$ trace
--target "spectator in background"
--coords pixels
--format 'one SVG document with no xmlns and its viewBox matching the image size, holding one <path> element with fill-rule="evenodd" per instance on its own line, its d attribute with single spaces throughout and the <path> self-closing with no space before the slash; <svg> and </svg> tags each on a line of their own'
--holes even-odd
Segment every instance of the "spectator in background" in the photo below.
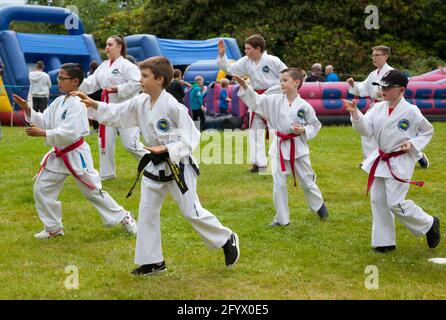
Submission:
<svg viewBox="0 0 446 320">
<path fill-rule="evenodd" d="M 172 95 L 176 98 L 178 102 L 184 104 L 185 91 L 185 87 L 192 87 L 192 85 L 191 84 L 187 82 L 182 80 L 182 71 L 179 69 L 174 69 L 173 79 L 172 81 L 166 89 L 166 91 Z"/>
<path fill-rule="evenodd" d="M 232 101 L 232 99 L 228 97 L 227 89 L 230 83 L 229 79 L 223 78 L 220 80 L 221 88 L 219 98 L 219 109 L 220 113 L 224 114 L 228 114 L 228 103 Z"/>
<path fill-rule="evenodd" d="M 338 82 L 339 80 L 338 75 L 333 71 L 334 69 L 332 65 L 327 65 L 325 68 L 325 76 L 326 82 Z"/>
<path fill-rule="evenodd" d="M 200 123 L 199 127 L 200 131 L 203 131 L 205 126 L 205 109 L 203 100 L 204 96 L 204 77 L 197 75 L 195 78 L 195 82 L 192 86 L 190 93 L 190 105 L 192 112 L 194 122 L 199 120 L 197 119 L 200 118 Z"/>
<path fill-rule="evenodd" d="M 49 97 L 49 92 L 52 84 L 49 75 L 43 71 L 44 69 L 44 65 L 43 61 L 38 61 L 36 64 L 36 71 L 31 72 L 29 73 L 30 89 L 29 94 L 31 95 L 33 108 L 36 112 L 42 112 L 47 108 Z"/>
<path fill-rule="evenodd" d="M 321 75 L 322 71 L 322 66 L 320 63 L 316 63 L 312 65 L 312 74 L 305 79 L 305 82 L 325 82 L 325 78 Z"/>
<path fill-rule="evenodd" d="M 99 66 L 98 62 L 94 60 L 92 61 L 91 61 L 89 66 L 89 70 L 87 73 L 87 77 L 93 74 Z M 96 101 L 101 101 L 102 99 L 102 89 L 99 89 L 99 90 L 87 96 Z M 95 120 L 90 120 L 92 124 L 94 129 L 97 130 L 99 127 L 99 125 L 97 121 Z"/>
</svg>

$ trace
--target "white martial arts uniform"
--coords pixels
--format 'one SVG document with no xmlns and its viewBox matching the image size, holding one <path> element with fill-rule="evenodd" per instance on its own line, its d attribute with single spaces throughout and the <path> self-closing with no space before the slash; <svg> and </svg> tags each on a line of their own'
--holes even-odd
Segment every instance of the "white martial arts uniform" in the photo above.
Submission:
<svg viewBox="0 0 446 320">
<path fill-rule="evenodd" d="M 417 106 L 409 103 L 403 98 L 389 116 L 388 102 L 379 102 L 368 112 L 364 115 L 358 110 L 359 120 L 351 119 L 354 129 L 364 136 L 374 137 L 380 150 L 387 153 L 400 151 L 400 147 L 403 142 L 409 141 L 412 145 L 410 152 L 389 159 L 392 171 L 396 177 L 405 180 L 411 180 L 418 153 L 424 149 L 431 139 L 434 131 L 432 126 L 422 114 Z M 424 212 L 419 206 L 415 205 L 413 201 L 405 199 L 409 188 L 409 184 L 400 182 L 393 177 L 386 162 L 379 159 L 379 163 L 376 169 L 374 182 L 371 188 L 371 205 L 373 218 L 372 237 L 372 247 L 396 245 L 394 215 L 415 235 L 425 235 L 433 224 L 433 217 Z M 375 160 L 379 154 L 377 149 L 365 159 L 362 165 L 363 170 L 369 173 Z"/>
<path fill-rule="evenodd" d="M 257 63 L 246 56 L 243 57 L 231 65 L 225 54 L 223 57 L 218 56 L 217 63 L 219 67 L 230 75 L 242 76 L 248 76 L 252 87 L 256 90 L 268 90 L 264 93 L 268 94 L 280 92 L 280 72 L 288 67 L 278 58 L 278 57 L 267 54 L 265 50 Z M 265 150 L 265 130 L 267 127 L 261 117 L 256 114 L 252 120 L 252 111 L 250 111 L 250 130 L 249 135 L 250 157 L 250 162 L 259 167 L 267 167 L 267 160 Z"/>
<path fill-rule="evenodd" d="M 376 102 L 382 101 L 382 98 L 378 94 L 378 86 L 371 85 L 373 82 L 377 82 L 381 80 L 384 75 L 389 71 L 395 69 L 386 63 L 378 73 L 378 69 L 377 69 L 370 73 L 368 77 L 364 81 L 360 82 L 356 82 L 353 88 L 349 86 L 349 93 L 357 96 L 364 97 L 369 97 L 373 100 L 367 112 L 371 110 Z M 369 137 L 361 136 L 361 142 L 363 157 L 365 159 L 374 151 L 378 148 L 377 144 L 373 137 Z"/>
<path fill-rule="evenodd" d="M 104 61 L 95 72 L 83 81 L 79 90 L 89 94 L 108 87 L 117 86 L 117 93 L 108 93 L 109 103 L 121 103 L 137 95 L 141 91 L 140 78 L 140 71 L 138 67 L 123 57 L 121 56 L 111 64 L 110 60 Z M 100 178 L 105 179 L 116 177 L 115 156 L 115 139 L 118 131 L 122 142 L 127 151 L 139 161 L 147 152 L 140 141 L 140 132 L 138 128 L 117 128 L 105 127 L 105 149 L 101 151 L 101 136 L 98 141 L 100 150 Z M 89 117 L 96 120 L 95 109 L 89 109 Z"/>
<path fill-rule="evenodd" d="M 221 248 L 226 242 L 232 233 L 230 229 L 224 227 L 214 215 L 202 207 L 196 193 L 196 174 L 189 162 L 189 157 L 200 141 L 200 134 L 189 115 L 186 107 L 178 102 L 173 96 L 164 90 L 159 97 L 154 105 L 152 105 L 150 96 L 144 93 L 121 104 L 110 104 L 100 103 L 97 111 L 98 121 L 107 125 L 117 127 L 139 127 L 145 142 L 149 146 L 166 145 L 171 161 L 177 164 L 184 163 L 184 176 L 188 189 L 187 193 L 182 194 L 175 181 L 163 182 L 154 181 L 143 175 L 141 186 L 141 199 L 139 209 L 138 230 L 136 248 L 135 263 L 140 265 L 158 263 L 164 260 L 162 252 L 160 226 L 160 209 L 166 194 L 170 191 L 184 216 L 210 248 Z M 144 170 L 155 176 L 161 176 L 160 171 L 164 171 L 165 175 L 169 176 L 171 172 L 166 162 L 155 165 L 151 161 Z"/>
<path fill-rule="evenodd" d="M 258 95 L 249 85 L 248 90 L 239 89 L 238 94 L 243 101 L 258 114 L 267 119 L 273 129 L 286 135 L 293 133 L 293 124 L 300 124 L 306 129 L 304 134 L 292 138 L 295 145 L 294 164 L 296 177 L 304 191 L 305 197 L 310 208 L 313 212 L 317 212 L 323 206 L 323 200 L 321 192 L 316 184 L 316 175 L 311 166 L 309 155 L 309 147 L 307 142 L 315 137 L 322 126 L 316 115 L 313 107 L 299 96 L 290 104 L 285 94 Z M 273 196 L 277 212 L 274 221 L 284 225 L 288 224 L 290 221 L 286 180 L 286 175 L 292 172 L 290 148 L 291 144 L 291 140 L 284 140 L 273 133 L 273 141 L 271 145 L 269 153 L 272 159 L 272 172 L 274 185 L 273 190 Z M 280 156 L 281 152 L 286 166 L 286 172 L 283 172 L 280 163 Z"/>
<path fill-rule="evenodd" d="M 89 126 L 86 107 L 78 97 L 68 97 L 64 102 L 65 96 L 59 96 L 42 114 L 31 110 L 31 116 L 28 120 L 46 131 L 46 144 L 62 150 L 76 142 L 89 134 Z M 61 204 L 58 198 L 66 178 L 71 174 L 61 157 L 56 157 L 53 148 L 44 156 L 41 165 L 49 154 L 45 166 L 37 178 L 34 185 L 34 195 L 37 211 L 45 227 L 45 231 L 50 232 L 63 228 Z M 70 164 L 75 173 L 84 181 L 93 185 L 96 189 L 91 189 L 77 179 L 75 180 L 80 190 L 99 212 L 103 221 L 106 226 L 115 226 L 125 218 L 127 213 L 107 192 L 103 191 L 98 173 L 94 168 L 89 144 L 85 142 L 66 154 Z"/>
</svg>

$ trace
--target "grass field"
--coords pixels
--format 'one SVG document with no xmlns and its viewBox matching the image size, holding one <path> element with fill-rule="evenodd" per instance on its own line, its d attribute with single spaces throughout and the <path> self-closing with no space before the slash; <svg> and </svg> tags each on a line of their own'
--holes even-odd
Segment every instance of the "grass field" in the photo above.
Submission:
<svg viewBox="0 0 446 320">
<path fill-rule="evenodd" d="M 301 190 L 293 187 L 289 178 L 289 199 L 292 222 L 288 228 L 269 229 L 265 226 L 272 220 L 275 211 L 272 199 L 272 177 L 248 174 L 249 165 L 201 165 L 201 175 L 198 180 L 198 192 L 203 206 L 215 214 L 223 223 L 239 234 L 241 249 L 241 261 L 232 269 L 225 268 L 223 250 L 208 250 L 183 217 L 170 196 L 165 201 L 161 214 L 164 255 L 168 271 L 160 276 L 137 278 L 132 276 L 135 239 L 123 233 L 120 227 L 109 229 L 104 228 L 96 211 L 81 195 L 72 178 L 67 179 L 61 196 L 65 237 L 41 241 L 34 239 L 33 234 L 43 229 L 34 206 L 31 180 L 38 168 L 40 159 L 48 149 L 42 139 L 26 137 L 23 128 L 2 127 L 3 136 L 0 143 L 0 299 L 446 299 L 446 265 L 434 265 L 426 260 L 433 257 L 446 257 L 446 239 L 434 250 L 428 248 L 424 237 L 416 238 L 397 221 L 397 251 L 387 254 L 372 253 L 370 246 L 371 216 L 369 200 L 365 195 L 366 175 L 357 167 L 361 160 L 359 137 L 350 127 L 326 126 L 310 144 L 312 164 L 318 176 L 318 183 L 330 212 L 329 221 L 321 222 L 307 207 Z M 443 231 L 446 224 L 446 150 L 446 123 L 434 123 L 435 136 L 426 150 L 432 165 L 427 171 L 417 167 L 414 178 L 425 180 L 425 188 L 411 187 L 409 197 L 430 213 L 442 217 Z M 140 191 L 136 191 L 131 198 L 126 200 L 125 196 L 133 181 L 137 163 L 124 150 L 119 141 L 117 147 L 118 179 L 104 182 L 104 188 L 124 207 L 137 213 Z M 79 269 L 79 288 L 70 290 L 63 285 L 69 274 L 64 270 L 71 264 Z M 366 289 L 364 283 L 369 274 L 364 271 L 372 264 L 379 272 L 379 288 L 375 290 Z M 96 135 L 87 138 L 97 165 L 97 150 Z"/>
</svg>

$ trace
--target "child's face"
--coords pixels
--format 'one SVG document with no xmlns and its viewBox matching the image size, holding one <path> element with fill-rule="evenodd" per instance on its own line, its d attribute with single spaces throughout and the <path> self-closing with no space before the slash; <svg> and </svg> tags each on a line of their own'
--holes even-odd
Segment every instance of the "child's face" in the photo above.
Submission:
<svg viewBox="0 0 446 320">
<path fill-rule="evenodd" d="M 394 101 L 398 99 L 404 94 L 405 90 L 403 87 L 394 87 L 388 88 L 380 87 L 380 91 L 383 99 L 385 101 Z"/>
<path fill-rule="evenodd" d="M 300 80 L 295 80 L 286 72 L 281 74 L 280 79 L 281 88 L 284 94 L 290 93 L 293 92 L 297 92 L 297 90 L 300 84 Z"/>
<path fill-rule="evenodd" d="M 106 47 L 105 50 L 108 58 L 110 59 L 114 59 L 118 58 L 121 54 L 121 47 L 114 38 L 108 38 L 106 43 Z"/>
<path fill-rule="evenodd" d="M 79 79 L 70 77 L 64 69 L 60 69 L 58 75 L 57 79 L 58 83 L 58 87 L 61 93 L 66 93 L 77 90 L 79 85 Z"/>
<path fill-rule="evenodd" d="M 145 93 L 149 94 L 157 90 L 163 89 L 163 85 L 164 77 L 160 77 L 156 80 L 154 73 L 149 69 L 141 69 L 141 77 L 140 81 L 142 90 Z"/>
<path fill-rule="evenodd" d="M 255 48 L 249 44 L 245 44 L 245 53 L 248 57 L 250 59 L 254 60 L 258 60 L 262 54 L 260 48 Z"/>
<path fill-rule="evenodd" d="M 202 87 L 203 87 L 204 83 L 204 80 L 202 78 L 198 78 L 195 80 L 198 85 Z"/>
<path fill-rule="evenodd" d="M 378 50 L 373 50 L 372 56 L 373 64 L 377 67 L 381 67 L 386 63 L 388 56 L 382 52 Z"/>
</svg>

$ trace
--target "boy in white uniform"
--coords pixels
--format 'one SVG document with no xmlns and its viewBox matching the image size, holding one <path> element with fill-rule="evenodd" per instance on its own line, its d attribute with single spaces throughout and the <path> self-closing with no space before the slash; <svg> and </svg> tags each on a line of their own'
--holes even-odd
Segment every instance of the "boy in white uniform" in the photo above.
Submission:
<svg viewBox="0 0 446 320">
<path fill-rule="evenodd" d="M 220 68 L 230 75 L 239 77 L 248 76 L 252 87 L 260 94 L 265 93 L 280 92 L 280 72 L 288 67 L 277 57 L 270 55 L 266 52 L 266 41 L 261 35 L 253 35 L 245 40 L 245 53 L 246 55 L 233 64 L 230 63 L 225 53 L 224 41 L 220 40 L 218 44 L 218 54 L 217 63 Z M 250 126 L 249 136 L 250 156 L 250 160 L 253 165 L 251 172 L 264 171 L 267 166 L 267 160 L 265 150 L 265 128 L 267 131 L 267 122 L 263 118 L 251 111 L 249 120 Z"/>
<path fill-rule="evenodd" d="M 222 225 L 214 215 L 202 207 L 196 193 L 196 185 L 198 170 L 191 155 L 199 143 L 200 135 L 188 113 L 187 108 L 181 104 L 169 93 L 165 89 L 172 80 L 173 68 L 168 59 L 164 57 L 152 57 L 140 63 L 141 75 L 141 82 L 143 93 L 126 102 L 119 104 L 99 103 L 88 98 L 85 94 L 77 92 L 71 93 L 80 96 L 86 105 L 97 109 L 98 121 L 114 127 L 139 127 L 151 154 L 144 157 L 141 161 L 138 170 L 139 174 L 145 168 L 141 186 L 141 199 L 139 209 L 138 233 L 136 247 L 135 263 L 141 265 L 131 273 L 138 275 L 143 275 L 166 271 L 161 244 L 160 221 L 160 209 L 166 194 L 170 191 L 185 217 L 199 234 L 209 248 L 223 248 L 227 266 L 233 266 L 239 258 L 239 244 L 237 235 Z"/>
<path fill-rule="evenodd" d="M 89 124 L 86 109 L 78 97 L 73 97 L 67 94 L 78 88 L 84 77 L 82 68 L 79 64 L 69 63 L 61 66 L 58 76 L 59 90 L 67 95 L 58 97 L 43 113 L 36 112 L 29 107 L 26 101 L 18 96 L 14 95 L 15 102 L 25 111 L 26 117 L 32 124 L 26 131 L 29 136 L 44 137 L 46 144 L 54 147 L 44 157 L 34 185 L 34 196 L 38 214 L 44 225 L 44 230 L 34 236 L 39 239 L 65 235 L 62 223 L 62 216 L 61 203 L 57 200 L 65 180 L 69 175 L 73 175 L 80 190 L 99 212 L 106 226 L 114 226 L 121 223 L 127 232 L 136 234 L 136 223 L 129 213 L 116 203 L 108 193 L 102 190 L 101 182 L 98 173 L 94 168 L 90 148 L 82 138 L 89 135 Z"/>
<path fill-rule="evenodd" d="M 362 82 L 355 82 L 353 78 L 350 78 L 346 81 L 350 84 L 349 93 L 362 97 L 369 97 L 373 100 L 367 112 L 369 112 L 373 107 L 375 103 L 383 101 L 381 95 L 377 87 L 372 84 L 373 82 L 377 82 L 382 79 L 383 75 L 394 68 L 387 64 L 387 60 L 390 54 L 390 48 L 386 46 L 381 45 L 372 48 L 372 56 L 373 64 L 378 68 L 370 73 L 368 77 Z M 373 137 L 369 137 L 361 136 L 361 143 L 364 160 L 365 159 L 378 148 L 376 141 Z M 422 168 L 429 168 L 429 162 L 427 157 L 424 153 L 420 152 L 418 156 L 418 162 Z"/>
<path fill-rule="evenodd" d="M 314 138 L 318 133 L 322 125 L 317 118 L 313 107 L 299 96 L 298 91 L 303 82 L 303 74 L 301 69 L 292 68 L 281 71 L 280 82 L 284 94 L 259 95 L 238 76 L 233 77 L 241 86 L 238 92 L 239 96 L 253 111 L 266 118 L 275 132 L 274 139 L 269 152 L 272 159 L 272 172 L 274 185 L 273 190 L 273 196 L 277 213 L 270 226 L 284 226 L 289 225 L 290 221 L 286 180 L 286 176 L 291 170 L 296 186 L 296 177 L 304 191 L 305 197 L 311 210 L 317 213 L 321 219 L 327 219 L 328 211 L 323 201 L 321 192 L 315 183 L 316 177 L 310 162 L 308 141 Z"/>
<path fill-rule="evenodd" d="M 118 36 L 113 36 L 107 39 L 106 52 L 109 59 L 103 62 L 94 73 L 84 80 L 79 89 L 87 94 L 91 94 L 102 89 L 102 101 L 109 103 L 121 103 L 139 94 L 140 90 L 140 72 L 137 66 L 125 58 L 126 54 L 126 46 L 122 37 Z M 140 132 L 138 128 L 114 128 L 101 125 L 99 128 L 100 166 L 100 176 L 102 180 L 110 179 L 116 177 L 115 155 L 115 139 L 118 132 L 126 149 L 135 159 L 140 160 L 147 153 L 140 141 Z M 89 110 L 89 115 L 93 120 L 97 120 L 94 110 Z"/>
<path fill-rule="evenodd" d="M 408 103 L 403 97 L 408 80 L 404 74 L 397 70 L 389 70 L 378 83 L 373 81 L 373 85 L 379 85 L 383 101 L 375 104 L 372 110 L 363 115 L 356 107 L 356 102 L 344 101 L 347 109 L 350 113 L 353 127 L 357 132 L 364 136 L 373 137 L 379 147 L 363 161 L 362 167 L 369 175 L 367 190 L 371 192 L 370 196 L 373 219 L 372 236 L 372 246 L 376 252 L 386 252 L 396 249 L 394 215 L 416 236 L 425 235 L 429 248 L 434 248 L 439 244 L 441 236 L 439 218 L 430 216 L 412 201 L 405 198 L 411 184 L 422 186 L 422 182 L 411 181 L 418 153 L 424 149 L 431 139 L 434 131 L 432 126 L 424 117 L 417 106 Z"/>
</svg>

